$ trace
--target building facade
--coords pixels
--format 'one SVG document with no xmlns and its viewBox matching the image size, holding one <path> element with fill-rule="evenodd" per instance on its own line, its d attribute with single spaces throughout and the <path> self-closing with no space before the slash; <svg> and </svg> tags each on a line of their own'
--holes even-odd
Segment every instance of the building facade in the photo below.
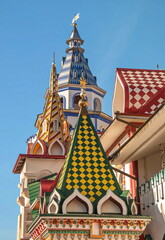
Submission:
<svg viewBox="0 0 165 240">
<path fill-rule="evenodd" d="M 106 92 L 104 90 L 97 86 L 96 78 L 92 74 L 88 64 L 88 60 L 83 56 L 84 50 L 81 46 L 84 42 L 81 38 L 78 32 L 76 23 L 75 23 L 70 37 L 67 41 L 68 47 L 66 51 L 66 58 L 63 58 L 62 68 L 60 74 L 57 75 L 55 63 L 52 63 L 49 88 L 47 90 L 45 94 L 45 103 L 43 113 L 38 115 L 35 124 L 38 131 L 36 135 L 27 139 L 27 153 L 19 155 L 14 167 L 13 172 L 16 174 L 20 174 L 20 182 L 18 186 L 20 190 L 20 195 L 17 200 L 20 207 L 20 213 L 18 217 L 18 229 L 17 240 L 22 240 L 29 239 L 30 235 L 26 232 L 32 221 L 30 209 L 30 202 L 28 188 L 28 184 L 41 178 L 55 174 L 59 172 L 63 164 L 70 145 L 71 135 L 73 134 L 79 111 L 78 101 L 80 100 L 80 96 L 81 88 L 79 82 L 80 78 L 85 78 L 87 83 L 86 88 L 86 93 L 89 104 L 88 109 L 90 115 L 96 131 L 98 135 L 102 133 L 107 126 L 111 123 L 112 118 L 104 113 L 102 111 L 102 100 Z"/>
<path fill-rule="evenodd" d="M 165 227 L 165 210 L 164 208 L 165 204 L 164 195 L 165 187 L 164 183 L 165 141 L 165 108 L 164 104 L 165 98 L 165 70 L 126 69 L 117 69 L 113 103 L 114 118 L 112 123 L 103 134 L 100 138 L 107 155 L 112 164 L 120 170 L 124 171 L 124 174 L 118 173 L 118 178 L 124 189 L 130 189 L 131 193 L 138 203 L 141 214 L 149 214 L 153 219 L 151 223 L 147 228 L 145 232 L 145 239 L 157 239 L 161 240 L 164 239 Z M 127 173 L 129 175 L 123 175 Z"/>
</svg>

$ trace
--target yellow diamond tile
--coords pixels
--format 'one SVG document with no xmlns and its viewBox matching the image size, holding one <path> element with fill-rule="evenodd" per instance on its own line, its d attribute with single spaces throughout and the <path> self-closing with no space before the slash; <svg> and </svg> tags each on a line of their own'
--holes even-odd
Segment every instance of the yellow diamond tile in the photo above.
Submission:
<svg viewBox="0 0 165 240">
<path fill-rule="evenodd" d="M 91 139 L 94 140 L 97 138 L 94 136 L 92 136 Z"/>
<path fill-rule="evenodd" d="M 112 179 L 113 179 L 113 177 L 111 173 L 107 176 Z"/>
<path fill-rule="evenodd" d="M 92 155 L 95 156 L 97 155 L 97 152 L 92 152 Z"/>
<path fill-rule="evenodd" d="M 101 176 L 102 178 L 106 178 L 108 176 L 106 174 L 102 174 Z M 101 171 L 102 171 L 102 170 L 101 169 Z"/>
<path fill-rule="evenodd" d="M 98 147 L 92 146 L 91 149 L 95 151 L 97 148 Z"/>
<path fill-rule="evenodd" d="M 110 186 L 110 189 L 113 191 L 117 188 L 113 186 Z"/>
<path fill-rule="evenodd" d="M 90 174 L 87 174 L 88 179 L 89 178 L 92 178 L 92 174 L 88 173 Z"/>
<path fill-rule="evenodd" d="M 91 196 L 93 196 L 95 193 L 93 191 L 89 191 L 88 195 L 89 194 Z"/>
<path fill-rule="evenodd" d="M 83 179 L 82 179 L 79 181 L 83 184 L 87 181 Z"/>
<path fill-rule="evenodd" d="M 78 152 L 79 155 L 83 155 L 85 153 L 81 151 Z"/>
<path fill-rule="evenodd" d="M 91 168 L 87 168 L 86 171 L 90 173 L 91 171 L 92 173 L 92 169 Z"/>
<path fill-rule="evenodd" d="M 106 185 L 105 184 L 102 188 L 105 190 L 108 190 L 108 186 Z"/>
<path fill-rule="evenodd" d="M 107 170 L 103 168 L 102 167 L 101 172 L 105 173 Z"/>
<path fill-rule="evenodd" d="M 81 189 L 85 190 L 83 189 L 86 189 L 86 187 L 87 186 L 83 185 L 82 184 Z"/>
<path fill-rule="evenodd" d="M 80 135 L 77 136 L 78 139 L 81 139 L 84 138 Z"/>
<path fill-rule="evenodd" d="M 82 191 L 81 194 L 85 196 L 87 193 L 86 191 Z"/>
<path fill-rule="evenodd" d="M 104 163 L 100 163 L 100 166 L 104 168 L 105 166 L 105 164 Z"/>
<path fill-rule="evenodd" d="M 97 161 L 99 159 L 97 157 L 93 157 L 92 159 L 93 161 Z"/>
<path fill-rule="evenodd" d="M 82 115 L 83 120 L 84 119 L 87 119 L 87 116 L 86 115 Z"/>
<path fill-rule="evenodd" d="M 83 173 L 85 170 L 82 166 L 79 170 L 79 171 Z M 84 176 L 85 176 L 85 175 L 84 174 Z"/>
<path fill-rule="evenodd" d="M 93 165 L 94 167 L 98 167 L 98 163 L 96 162 L 94 162 Z"/>
<path fill-rule="evenodd" d="M 86 135 L 85 134 L 84 139 L 88 140 L 90 138 L 88 137 L 90 136 Z"/>
<path fill-rule="evenodd" d="M 90 179 L 89 178 L 88 183 L 92 184 L 94 182 L 92 181 L 94 180 Z"/>
<path fill-rule="evenodd" d="M 88 187 L 91 191 L 94 187 L 92 185 L 89 185 Z"/>
<path fill-rule="evenodd" d="M 91 153 L 89 151 L 86 151 L 85 153 L 88 157 Z"/>
<path fill-rule="evenodd" d="M 89 134 L 89 131 L 85 130 L 83 133 L 86 135 Z"/>
<path fill-rule="evenodd" d="M 70 184 L 72 182 L 70 181 L 72 180 L 68 179 L 67 178 L 66 183 Z"/>
<path fill-rule="evenodd" d="M 98 191 L 95 193 L 99 196 L 101 196 L 102 193 L 99 191 Z"/>
<path fill-rule="evenodd" d="M 75 151 L 73 151 L 73 156 L 77 154 L 77 152 Z M 81 140 L 81 142 L 82 142 L 82 141 Z"/>
<path fill-rule="evenodd" d="M 107 180 L 104 179 L 102 182 L 105 186 L 107 184 Z"/>
<path fill-rule="evenodd" d="M 68 178 L 72 177 L 71 176 L 70 172 L 69 174 L 68 172 Z"/>
<path fill-rule="evenodd" d="M 72 187 L 71 185 L 66 185 L 66 187 L 69 191 Z"/>
<path fill-rule="evenodd" d="M 86 164 L 87 167 L 90 167 L 91 165 L 90 161 L 89 163 L 88 161 Z"/>
<path fill-rule="evenodd" d="M 82 127 L 85 129 L 88 129 L 88 126 L 86 125 Z"/>
<path fill-rule="evenodd" d="M 81 136 L 82 132 L 81 129 L 80 131 L 79 129 L 78 134 L 80 134 Z"/>
<path fill-rule="evenodd" d="M 96 173 L 94 176 L 95 178 L 99 178 L 100 176 L 100 175 Z"/>
<path fill-rule="evenodd" d="M 87 140 L 84 141 L 85 145 L 89 145 L 91 143 Z"/>
<path fill-rule="evenodd" d="M 72 162 L 72 164 L 74 167 L 78 165 L 77 164 L 76 162 Z"/>
<path fill-rule="evenodd" d="M 77 168 L 75 166 L 74 168 L 73 166 L 72 171 L 77 172 Z"/>
<path fill-rule="evenodd" d="M 73 173 L 72 177 L 73 176 L 75 178 L 79 177 L 78 176 L 78 174 L 77 173 Z"/>
<path fill-rule="evenodd" d="M 80 162 L 79 165 L 79 166 L 83 167 L 84 166 L 84 162 Z"/>
<path fill-rule="evenodd" d="M 103 153 L 100 151 L 98 154 L 101 156 L 103 156 Z"/>
<path fill-rule="evenodd" d="M 101 186 L 100 185 L 96 185 L 95 189 L 96 188 L 98 190 L 102 189 L 101 188 Z"/>
<path fill-rule="evenodd" d="M 94 168 L 94 172 L 96 173 L 100 171 L 99 170 L 98 168 Z"/>
<path fill-rule="evenodd" d="M 84 157 L 80 156 L 78 159 L 81 161 L 85 160 L 84 159 Z"/>
<path fill-rule="evenodd" d="M 85 120 L 81 121 L 84 123 L 82 124 L 87 124 L 89 122 Z"/>
<path fill-rule="evenodd" d="M 79 181 L 77 179 L 74 179 L 73 181 L 76 185 Z"/>
<path fill-rule="evenodd" d="M 78 140 L 77 143 L 81 145 L 83 142 L 82 140 Z M 74 152 L 73 154 L 75 155 Z"/>
<path fill-rule="evenodd" d="M 98 144 L 94 141 L 91 142 L 92 145 L 95 145 Z"/>
<path fill-rule="evenodd" d="M 89 150 L 91 148 L 89 146 L 85 146 L 85 150 Z"/>
<path fill-rule="evenodd" d="M 114 185 L 113 184 L 115 183 L 114 180 L 110 180 L 110 184 Z"/>
<path fill-rule="evenodd" d="M 79 150 L 82 150 L 83 148 L 82 144 L 81 146 L 80 144 L 78 147 Z"/>
<path fill-rule="evenodd" d="M 89 199 L 92 203 L 93 201 L 94 203 L 95 199 L 94 197 L 90 197 Z"/>
<path fill-rule="evenodd" d="M 83 174 L 82 172 L 80 175 L 81 178 L 84 178 L 85 176 L 84 172 Z"/>
<path fill-rule="evenodd" d="M 77 157 L 76 156 L 72 156 L 72 160 L 77 160 Z"/>
<path fill-rule="evenodd" d="M 96 184 L 100 184 L 100 180 L 98 179 L 96 179 L 95 182 Z"/>
<path fill-rule="evenodd" d="M 100 161 L 104 161 L 104 158 L 102 157 L 99 158 Z M 99 153 L 99 155 L 100 155 L 100 154 Z"/>
<path fill-rule="evenodd" d="M 90 157 L 86 157 L 86 160 L 89 161 L 92 159 Z"/>
</svg>

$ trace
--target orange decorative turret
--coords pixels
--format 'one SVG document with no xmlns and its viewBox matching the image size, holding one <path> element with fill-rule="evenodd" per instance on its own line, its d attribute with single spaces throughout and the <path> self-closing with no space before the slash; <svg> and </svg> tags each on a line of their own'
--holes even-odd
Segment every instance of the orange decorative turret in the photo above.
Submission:
<svg viewBox="0 0 165 240">
<path fill-rule="evenodd" d="M 66 154 L 68 144 L 70 140 L 70 138 L 68 124 L 64 116 L 63 110 L 60 98 L 58 92 L 58 84 L 57 79 L 56 68 L 55 63 L 52 63 L 52 66 L 50 76 L 50 85 L 46 92 L 45 96 L 46 100 L 44 108 L 43 113 L 38 115 L 35 125 L 37 127 L 38 131 L 36 138 L 36 140 L 31 147 L 29 153 L 36 154 L 62 155 Z"/>
</svg>

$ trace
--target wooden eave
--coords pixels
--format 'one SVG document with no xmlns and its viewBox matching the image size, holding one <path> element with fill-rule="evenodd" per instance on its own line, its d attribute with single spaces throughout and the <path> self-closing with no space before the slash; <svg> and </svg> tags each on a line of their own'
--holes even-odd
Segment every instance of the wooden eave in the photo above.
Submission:
<svg viewBox="0 0 165 240">
<path fill-rule="evenodd" d="M 25 160 L 28 158 L 35 158 L 50 159 L 65 159 L 65 155 L 44 155 L 28 154 L 19 154 L 19 155 L 13 169 L 13 173 L 18 174 L 20 174 L 22 169 L 24 165 Z"/>
</svg>

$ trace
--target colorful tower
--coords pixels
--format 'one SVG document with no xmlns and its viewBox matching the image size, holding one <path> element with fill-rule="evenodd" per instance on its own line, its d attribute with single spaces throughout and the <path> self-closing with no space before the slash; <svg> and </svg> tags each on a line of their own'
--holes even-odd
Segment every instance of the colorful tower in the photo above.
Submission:
<svg viewBox="0 0 165 240">
<path fill-rule="evenodd" d="M 86 79 L 87 84 L 86 87 L 86 92 L 89 105 L 88 106 L 88 110 L 90 115 L 96 131 L 101 133 L 107 126 L 111 123 L 112 119 L 111 117 L 102 112 L 102 100 L 106 92 L 97 85 L 96 77 L 94 77 L 89 67 L 88 63 L 88 59 L 84 57 L 84 50 L 81 45 L 84 43 L 77 29 L 77 25 L 74 21 L 73 25 L 73 29 L 69 39 L 65 42 L 68 44 L 68 48 L 66 50 L 66 57 L 62 59 L 62 68 L 58 78 L 59 92 L 63 106 L 64 113 L 67 120 L 70 124 L 70 129 L 73 130 L 77 121 L 78 114 L 79 112 L 79 108 L 78 103 L 80 99 L 80 89 L 79 80 L 81 77 Z"/>
<path fill-rule="evenodd" d="M 84 80 L 82 80 L 82 87 L 81 98 L 79 102 L 80 110 L 76 127 L 68 154 L 64 164 L 61 170 L 54 180 L 45 179 L 29 184 L 30 201 L 33 221 L 28 230 L 34 240 L 43 239 L 47 240 L 50 239 L 56 240 L 69 239 L 75 240 L 96 239 L 129 239 L 136 240 L 141 235 L 150 221 L 150 217 L 142 216 L 137 216 L 137 208 L 135 203 L 131 197 L 129 191 L 122 191 L 119 185 L 103 149 L 89 115 L 87 109 L 88 104 L 86 100 L 86 95 L 84 89 Z"/>
<path fill-rule="evenodd" d="M 69 133 L 68 124 L 64 116 L 62 107 L 58 91 L 57 77 L 55 63 L 52 64 L 50 79 L 50 85 L 46 92 L 45 97 L 45 104 L 44 109 L 42 114 L 38 115 L 35 125 L 38 129 L 38 133 L 33 137 L 29 138 L 27 142 L 28 144 L 27 154 L 20 154 L 17 160 L 13 170 L 14 174 L 20 174 L 20 182 L 18 186 L 20 189 L 20 195 L 17 200 L 17 201 L 20 206 L 20 214 L 18 217 L 18 229 L 17 240 L 30 239 L 30 235 L 27 232 L 27 230 L 32 221 L 30 209 L 28 186 L 29 183 L 41 178 L 50 175 L 49 179 L 53 179 L 56 174 L 61 168 L 63 164 L 70 142 L 70 137 Z"/>
</svg>

